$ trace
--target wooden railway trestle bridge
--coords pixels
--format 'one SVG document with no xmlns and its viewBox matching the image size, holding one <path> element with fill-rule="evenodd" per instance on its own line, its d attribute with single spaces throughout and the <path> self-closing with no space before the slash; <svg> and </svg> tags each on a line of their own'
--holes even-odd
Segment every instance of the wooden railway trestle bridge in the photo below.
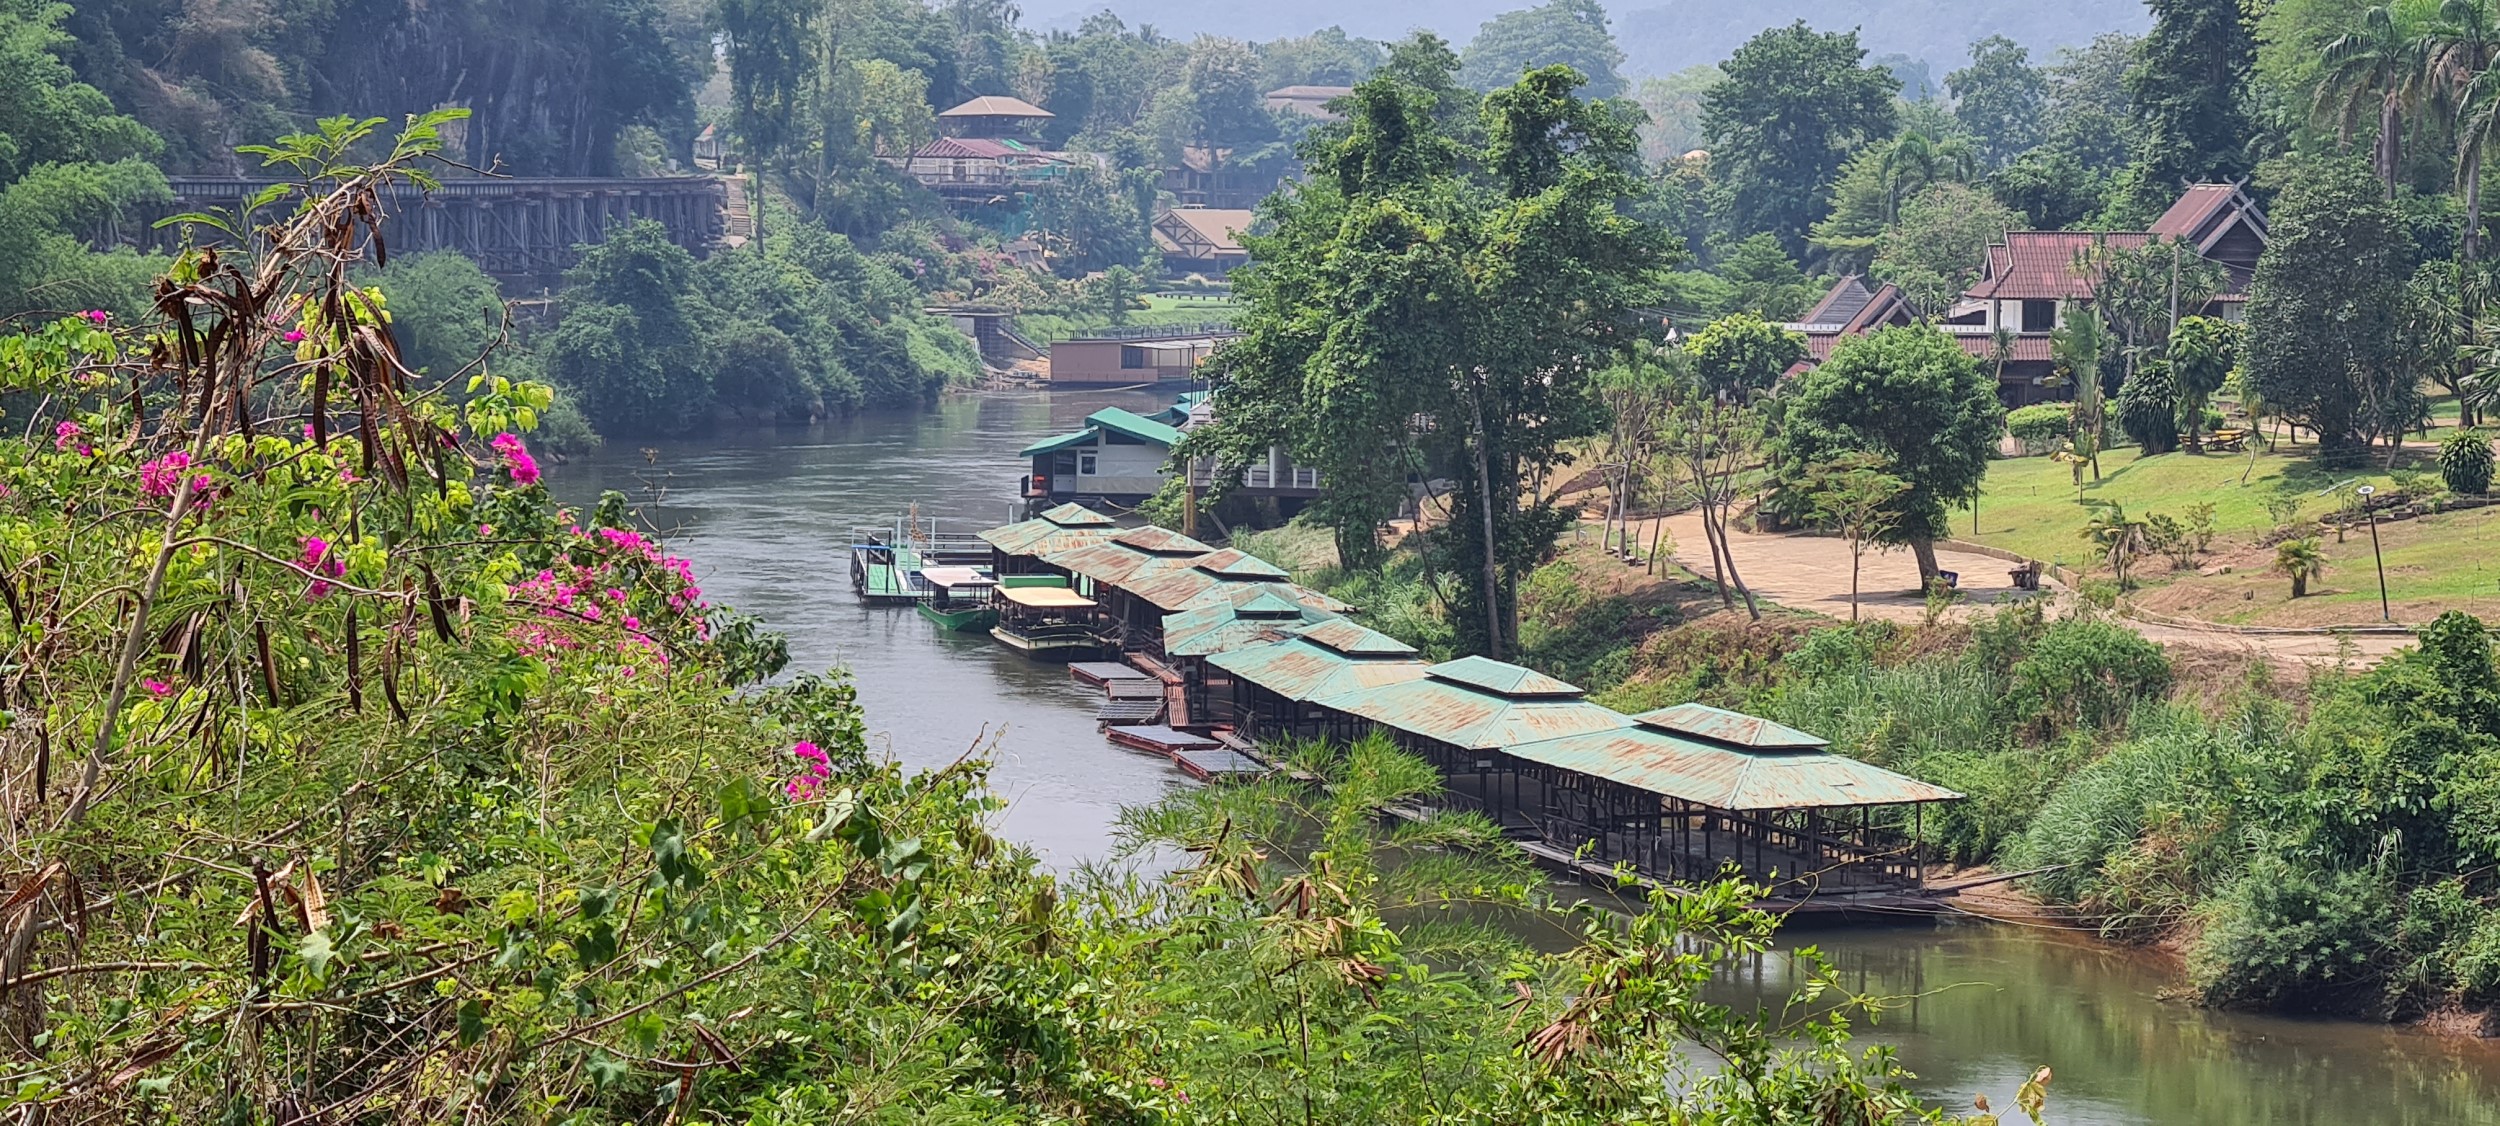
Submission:
<svg viewBox="0 0 2500 1126">
<path fill-rule="evenodd" d="M 509 281 L 552 279 L 579 261 L 579 247 L 603 242 L 611 231 L 642 218 L 662 223 L 674 243 L 700 256 L 721 245 L 728 232 L 729 185 L 715 176 L 640 178 L 487 178 L 446 180 L 432 190 L 397 182 L 386 192 L 384 236 L 393 254 L 411 254 L 450 248 L 470 257 L 489 273 Z M 170 177 L 173 201 L 153 206 L 97 234 L 98 243 L 129 245 L 146 250 L 173 250 L 183 242 L 180 227 L 155 227 L 163 217 L 194 212 L 233 211 L 277 180 Z M 194 231 L 194 237 L 207 242 L 210 232 Z"/>
</svg>

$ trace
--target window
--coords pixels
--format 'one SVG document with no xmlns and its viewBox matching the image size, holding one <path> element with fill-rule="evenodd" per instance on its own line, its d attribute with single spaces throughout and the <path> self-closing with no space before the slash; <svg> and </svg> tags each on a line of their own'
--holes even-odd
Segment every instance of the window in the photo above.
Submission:
<svg viewBox="0 0 2500 1126">
<path fill-rule="evenodd" d="M 1079 476 L 1090 476 L 1097 473 L 1098 455 L 1091 453 L 1084 453 L 1079 455 L 1077 472 Z"/>
<path fill-rule="evenodd" d="M 2021 301 L 2019 331 L 2026 333 L 2039 333 L 2052 331 L 2055 327 L 2056 309 L 2057 304 L 2054 300 L 2036 299 L 2025 299 Z"/>
</svg>

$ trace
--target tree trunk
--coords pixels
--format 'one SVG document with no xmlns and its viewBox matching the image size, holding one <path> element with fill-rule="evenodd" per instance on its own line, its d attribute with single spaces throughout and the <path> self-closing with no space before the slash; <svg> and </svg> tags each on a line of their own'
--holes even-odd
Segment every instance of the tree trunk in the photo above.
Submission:
<svg viewBox="0 0 2500 1126">
<path fill-rule="evenodd" d="M 1481 401 L 1474 404 L 1475 424 L 1474 460 L 1478 478 L 1481 519 L 1484 594 L 1490 657 L 1499 661 L 1505 657 L 1504 615 L 1501 610 L 1501 595 L 1490 470 Z"/>
<path fill-rule="evenodd" d="M 1936 559 L 1933 538 L 1926 536 L 1914 536 L 1907 540 L 1920 571 L 1920 579 L 1922 591 L 1938 577 L 1940 569 Z"/>
<path fill-rule="evenodd" d="M 2480 225 L 2480 158 L 2479 144 L 2469 145 L 2464 173 L 2466 211 L 2466 224 L 2462 242 L 2462 258 L 2469 265 L 2479 259 Z"/>
<path fill-rule="evenodd" d="M 1708 514 L 1708 507 L 1705 503 L 1701 508 L 1705 538 L 1710 551 L 1714 582 L 1717 587 L 1724 609 L 1734 610 L 1734 600 L 1729 579 L 1729 569 L 1722 552 L 1720 536 Z"/>
<path fill-rule="evenodd" d="M 1850 542 L 1852 554 L 1851 621 L 1856 624 L 1860 619 L 1860 581 L 1863 544 L 1859 539 L 1853 537 Z"/>
<path fill-rule="evenodd" d="M 2296 573 L 2292 577 L 2292 597 L 2296 599 L 2305 596 L 2307 581 L 2305 574 Z"/>
</svg>

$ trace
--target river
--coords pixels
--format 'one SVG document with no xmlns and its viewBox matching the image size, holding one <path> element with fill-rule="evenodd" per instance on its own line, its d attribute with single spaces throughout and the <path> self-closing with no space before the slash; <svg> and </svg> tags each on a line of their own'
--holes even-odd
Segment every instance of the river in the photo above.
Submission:
<svg viewBox="0 0 2500 1126">
<path fill-rule="evenodd" d="M 697 439 L 613 444 L 550 472 L 559 496 L 582 505 L 609 487 L 627 493 L 695 566 L 708 597 L 759 614 L 790 637 L 793 671 L 848 667 L 869 717 L 872 747 L 915 767 L 938 767 L 977 747 L 994 756 L 993 783 L 1007 803 L 999 828 L 1062 871 L 1103 856 L 1117 810 L 1189 783 L 1170 765 L 1108 745 L 1091 721 L 1096 695 L 1073 684 L 1062 667 L 1025 661 L 978 636 L 946 634 L 907 610 L 870 609 L 851 596 L 843 547 L 851 527 L 887 525 L 910 504 L 965 531 L 1006 521 L 1022 469 L 1015 452 L 1036 439 L 1080 428 L 1084 416 L 1107 405 L 1148 412 L 1170 401 L 1145 392 L 1032 393 L 953 398 L 926 412 L 879 412 L 807 427 L 744 427 Z M 1904 999 L 1861 1038 L 1895 1045 L 1922 1093 L 1961 1109 L 1979 1091 L 2008 1113 L 2015 1085 L 2040 1063 L 2055 1067 L 2050 1120 L 2058 1126 L 2500 1125 L 2500 1048 L 2369 1025 L 2217 1013 L 2162 999 L 2176 972 L 2157 959 L 2036 929 L 1967 922 L 1793 933 L 1791 941 L 1817 945 L 1861 991 Z M 1730 974 L 1720 987 L 1729 999 L 1776 1001 L 1786 991 L 1787 962 L 1776 955 Z"/>
</svg>

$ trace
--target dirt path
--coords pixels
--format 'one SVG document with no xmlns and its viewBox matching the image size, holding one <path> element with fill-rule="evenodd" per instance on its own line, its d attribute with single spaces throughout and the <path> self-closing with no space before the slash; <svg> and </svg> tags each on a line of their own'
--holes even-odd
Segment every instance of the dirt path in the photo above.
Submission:
<svg viewBox="0 0 2500 1126">
<path fill-rule="evenodd" d="M 1845 540 L 1829 536 L 1765 535 L 1730 530 L 1730 547 L 1739 573 L 1758 598 L 1847 620 L 1850 615 L 1850 554 Z M 2335 661 L 2345 652 L 2346 640 L 2324 635 L 2257 635 L 2189 629 L 2120 618 L 2149 639 L 2165 644 L 2261 656 L 2287 668 Z M 1908 551 L 1868 552 L 1862 560 L 1860 614 L 1865 617 L 1904 621 L 1922 621 L 1927 611 L 1914 559 Z M 1938 548 L 1938 565 L 1956 573 L 1967 599 L 1948 613 L 1963 616 L 1985 612 L 1999 605 L 2030 597 L 2066 598 L 2053 581 L 2043 580 L 2049 590 L 2037 595 L 2014 590 L 2006 561 Z M 1698 514 L 1688 513 L 1665 518 L 1675 561 L 1700 576 L 1716 577 Z M 2348 642 L 2353 659 L 2369 664 L 2413 643 L 2409 636 L 2353 635 Z"/>
</svg>

